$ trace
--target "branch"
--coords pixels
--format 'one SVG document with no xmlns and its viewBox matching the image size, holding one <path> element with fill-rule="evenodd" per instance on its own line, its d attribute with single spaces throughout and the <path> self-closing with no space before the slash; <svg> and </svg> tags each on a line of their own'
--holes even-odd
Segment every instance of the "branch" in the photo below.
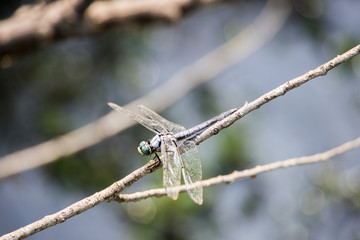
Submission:
<svg viewBox="0 0 360 240">
<path fill-rule="evenodd" d="M 260 174 L 282 168 L 286 168 L 296 166 L 321 162 L 326 161 L 334 157 L 349 151 L 356 148 L 360 148 L 360 137 L 352 141 L 347 142 L 339 146 L 329 150 L 322 153 L 318 153 L 313 155 L 296 158 L 293 158 L 281 161 L 271 163 L 263 165 L 259 165 L 253 168 L 240 171 L 235 171 L 230 174 L 224 175 L 220 175 L 216 177 L 205 180 L 199 181 L 189 186 L 196 186 L 209 187 L 215 185 L 223 183 L 230 183 L 237 180 L 244 178 L 254 177 Z M 161 197 L 166 195 L 165 188 L 159 189 L 153 189 L 145 191 L 135 193 L 127 194 L 121 194 L 110 200 L 120 202 L 134 202 L 142 200 L 147 198 L 154 197 Z M 178 187 L 181 193 L 186 191 L 185 184 Z"/>
<path fill-rule="evenodd" d="M 320 66 L 313 70 L 311 70 L 305 74 L 299 77 L 293 79 L 285 83 L 263 95 L 250 103 L 245 103 L 245 105 L 228 117 L 218 122 L 207 129 L 199 135 L 195 137 L 194 141 L 197 145 L 212 136 L 216 134 L 221 130 L 228 127 L 238 120 L 245 116 L 247 114 L 276 98 L 283 95 L 293 89 L 300 86 L 305 83 L 317 77 L 326 75 L 328 72 L 337 66 L 351 59 L 360 53 L 360 45 L 358 45 Z"/>
<path fill-rule="evenodd" d="M 105 189 L 75 203 L 58 212 L 51 215 L 46 216 L 39 220 L 10 233 L 7 234 L 0 237 L 0 240 L 6 240 L 23 239 L 57 224 L 65 222 L 66 220 L 83 212 L 99 204 L 112 198 L 118 194 L 133 183 L 144 176 L 158 169 L 161 165 L 159 161 L 152 160 L 146 164 L 142 167 L 134 171 L 122 179 L 114 183 Z"/>
<path fill-rule="evenodd" d="M 90 6 L 86 13 L 86 17 L 91 21 L 95 29 L 98 29 L 106 27 L 110 25 L 121 23 L 136 19 L 140 20 L 145 18 L 151 20 L 163 20 L 172 22 L 177 20 L 181 17 L 184 10 L 191 7 L 198 6 L 202 4 L 207 4 L 219 0 L 202 0 L 198 1 L 190 0 L 174 0 L 170 1 L 166 0 L 139 0 L 133 1 L 117 1 L 95 2 Z"/>
<path fill-rule="evenodd" d="M 267 4 L 252 24 L 247 27 L 231 40 L 201 58 L 192 65 L 179 71 L 163 85 L 155 89 L 141 98 L 125 106 L 131 109 L 138 104 L 147 103 L 147 106 L 156 111 L 161 111 L 177 101 L 193 89 L 218 75 L 235 64 L 244 59 L 269 41 L 281 28 L 285 22 L 290 12 L 290 6 L 285 4 L 278 5 L 279 1 L 268 1 Z M 42 143 L 10 154 L 0 158 L 0 178 L 4 178 L 51 162 L 57 159 L 77 152 L 95 144 L 118 133 L 134 124 L 130 119 L 114 112 L 110 113 L 94 122 L 56 138 Z"/>
<path fill-rule="evenodd" d="M 19 8 L 11 18 L 0 21 L 0 61 L 7 61 L 11 63 L 14 57 L 18 56 L 57 40 L 73 37 L 91 35 L 97 33 L 102 32 L 115 25 L 119 25 L 128 24 L 132 22 L 141 22 L 145 19 L 152 22 L 155 20 L 172 21 L 178 20 L 181 16 L 185 9 L 217 1 L 215 0 L 134 0 L 110 1 L 102 1 L 84 0 L 59 0 L 48 4 L 44 3 L 33 5 L 25 5 Z M 3 63 L 6 67 L 10 66 Z"/>
<path fill-rule="evenodd" d="M 59 39 L 78 34 L 81 30 L 78 25 L 80 24 L 82 16 L 92 0 L 62 0 L 47 4 L 43 2 L 35 5 L 25 5 L 19 8 L 11 18 L 1 21 L 0 22 L 0 60 L 3 66 L 5 60 L 11 62 L 4 66 L 6 67 L 11 66 L 11 63 L 14 56 L 21 55 L 30 50 L 32 50 L 49 42 Z"/>
</svg>

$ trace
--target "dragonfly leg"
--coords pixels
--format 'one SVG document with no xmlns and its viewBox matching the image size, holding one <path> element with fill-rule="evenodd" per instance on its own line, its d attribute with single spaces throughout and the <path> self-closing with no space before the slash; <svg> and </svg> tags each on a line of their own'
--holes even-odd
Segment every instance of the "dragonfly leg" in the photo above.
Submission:
<svg viewBox="0 0 360 240">
<path fill-rule="evenodd" d="M 154 155 L 155 153 L 155 157 L 154 160 L 156 158 L 160 163 L 161 161 L 161 160 L 157 153 L 155 151 Z"/>
<path fill-rule="evenodd" d="M 151 160 L 155 162 L 148 167 L 151 169 L 152 169 L 151 172 L 154 171 L 160 167 L 162 163 L 158 155 L 155 153 L 155 157 Z"/>
</svg>

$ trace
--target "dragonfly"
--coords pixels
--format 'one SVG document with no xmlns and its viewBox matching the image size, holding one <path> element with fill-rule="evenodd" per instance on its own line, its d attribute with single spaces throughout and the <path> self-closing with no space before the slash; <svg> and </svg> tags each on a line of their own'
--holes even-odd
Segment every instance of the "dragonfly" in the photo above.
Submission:
<svg viewBox="0 0 360 240">
<path fill-rule="evenodd" d="M 154 154 L 159 159 L 157 153 L 161 152 L 161 159 L 163 166 L 163 183 L 167 196 L 174 200 L 178 199 L 179 188 L 175 188 L 181 184 L 181 174 L 185 184 L 187 192 L 191 199 L 196 203 L 201 205 L 203 201 L 203 190 L 201 186 L 191 186 L 193 183 L 202 179 L 202 168 L 199 154 L 194 141 L 194 138 L 206 129 L 217 122 L 222 120 L 236 111 L 237 108 L 232 109 L 197 125 L 187 130 L 182 126 L 167 120 L 155 112 L 143 105 L 138 105 L 139 110 L 144 114 L 144 116 L 130 111 L 110 101 L 108 105 L 115 110 L 128 116 L 151 131 L 155 133 L 154 137 L 147 141 L 141 141 L 137 149 L 140 154 L 144 156 L 148 156 Z"/>
</svg>

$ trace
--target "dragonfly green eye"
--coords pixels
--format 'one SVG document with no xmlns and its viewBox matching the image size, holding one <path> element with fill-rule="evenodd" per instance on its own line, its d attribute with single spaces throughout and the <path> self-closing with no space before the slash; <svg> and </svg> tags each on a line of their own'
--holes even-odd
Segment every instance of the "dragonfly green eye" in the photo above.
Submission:
<svg viewBox="0 0 360 240">
<path fill-rule="evenodd" d="M 149 144 L 147 142 L 144 141 L 140 142 L 140 143 L 137 149 L 140 154 L 144 156 L 147 156 L 151 154 L 151 150 Z"/>
</svg>

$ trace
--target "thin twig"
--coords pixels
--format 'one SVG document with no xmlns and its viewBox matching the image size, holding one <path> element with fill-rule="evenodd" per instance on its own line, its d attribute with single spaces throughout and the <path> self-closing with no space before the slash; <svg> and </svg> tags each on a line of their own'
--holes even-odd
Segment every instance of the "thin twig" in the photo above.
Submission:
<svg viewBox="0 0 360 240">
<path fill-rule="evenodd" d="M 266 172 L 272 171 L 277 169 L 315 163 L 328 160 L 353 149 L 360 147 L 360 137 L 356 139 L 345 143 L 337 147 L 331 149 L 322 153 L 297 158 L 293 158 L 281 161 L 271 163 L 263 165 L 259 165 L 253 168 L 240 171 L 235 171 L 230 174 L 224 175 L 220 175 L 216 177 L 196 182 L 188 187 L 193 187 L 197 186 L 208 187 L 219 184 L 224 183 L 230 183 L 239 179 L 253 177 Z M 119 194 L 116 198 L 110 199 L 118 202 L 134 202 L 142 200 L 147 198 L 154 197 L 161 197 L 166 195 L 165 189 L 161 188 L 162 189 L 153 189 L 145 191 L 128 194 Z M 185 185 L 177 187 L 180 192 L 185 192 L 186 190 Z"/>
<path fill-rule="evenodd" d="M 138 104 L 146 103 L 147 106 L 157 111 L 161 111 L 177 101 L 193 89 L 198 86 L 215 77 L 222 72 L 245 58 L 258 49 L 271 39 L 281 28 L 286 21 L 290 11 L 290 7 L 286 4 L 277 5 L 280 1 L 269 1 L 262 11 L 252 24 L 247 27 L 231 40 L 218 48 L 209 53 L 190 66 L 178 72 L 168 81 L 163 85 L 155 89 L 141 98 L 125 106 L 128 108 L 133 108 Z M 110 113 L 95 121 L 78 129 L 51 140 L 42 143 L 10 154 L 0 158 L 0 179 L 52 162 L 60 158 L 77 152 L 102 141 L 133 125 L 135 123 L 126 117 L 111 111 Z"/>
</svg>

